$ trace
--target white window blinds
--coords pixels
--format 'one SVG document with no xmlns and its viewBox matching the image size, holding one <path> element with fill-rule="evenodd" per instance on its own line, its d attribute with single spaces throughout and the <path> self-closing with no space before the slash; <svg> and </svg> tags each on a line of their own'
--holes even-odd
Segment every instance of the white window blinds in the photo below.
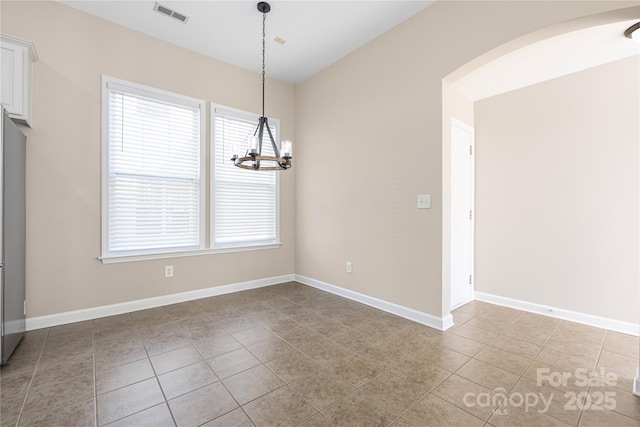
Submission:
<svg viewBox="0 0 640 427">
<path fill-rule="evenodd" d="M 278 243 L 278 176 L 276 171 L 257 171 L 245 170 L 234 166 L 231 160 L 232 154 L 231 146 L 235 143 L 240 147 L 240 156 L 244 155 L 247 145 L 248 137 L 254 134 L 258 123 L 258 115 L 248 113 L 212 105 L 213 165 L 212 182 L 212 246 L 216 248 L 261 245 Z M 274 156 L 273 150 L 266 134 L 262 149 L 262 155 Z M 270 128 L 277 142 L 279 137 L 277 120 L 270 118 Z"/>
<path fill-rule="evenodd" d="M 108 160 L 106 186 L 106 211 L 107 241 L 106 256 L 146 254 L 192 250 L 203 247 L 203 165 L 201 152 L 203 139 L 202 122 L 205 102 L 136 85 L 129 86 L 107 79 L 105 88 L 108 101 L 107 137 L 108 149 Z"/>
</svg>

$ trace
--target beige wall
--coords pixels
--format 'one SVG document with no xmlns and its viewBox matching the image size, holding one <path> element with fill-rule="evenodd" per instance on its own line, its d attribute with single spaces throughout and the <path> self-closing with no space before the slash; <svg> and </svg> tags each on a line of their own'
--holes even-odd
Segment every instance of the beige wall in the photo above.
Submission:
<svg viewBox="0 0 640 427">
<path fill-rule="evenodd" d="M 634 323 L 638 323 L 639 279 L 638 275 L 639 243 L 639 129 L 640 105 L 639 93 L 640 58 L 636 56 L 502 95 L 476 102 L 476 252 L 475 256 L 476 290 L 493 294 Z"/>
<path fill-rule="evenodd" d="M 27 161 L 27 286 L 28 316 L 33 317 L 281 275 L 294 273 L 295 191 L 295 168 L 281 175 L 281 249 L 104 265 L 96 258 L 100 255 L 101 99 L 101 75 L 104 74 L 250 111 L 260 112 L 260 79 L 258 75 L 129 30 L 55 2 L 1 1 L 1 32 L 34 41 L 40 60 L 34 67 L 34 90 L 33 129 L 23 128 L 28 137 Z M 267 113 L 280 119 L 282 139 L 293 139 L 295 132 L 294 87 L 277 82 L 267 81 Z M 174 265 L 175 277 L 165 280 L 163 265 Z"/>
<path fill-rule="evenodd" d="M 635 6 L 634 2 L 523 2 L 443 1 L 435 4 L 299 85 L 296 91 L 296 154 L 298 162 L 296 189 L 296 273 L 437 316 L 447 315 L 448 307 L 443 307 L 442 262 L 443 203 L 442 158 L 442 78 L 482 54 L 519 36 L 569 19 L 624 7 Z M 417 194 L 432 194 L 432 210 L 416 210 Z M 345 261 L 353 261 L 353 275 L 345 273 Z"/>
<path fill-rule="evenodd" d="M 442 132 L 442 78 L 474 58 L 518 36 L 571 18 L 632 5 L 636 2 L 482 2 L 439 2 L 295 88 L 269 80 L 267 87 L 267 111 L 281 120 L 282 136 L 296 140 L 294 168 L 282 176 L 282 249 L 173 259 L 175 278 L 163 279 L 164 260 L 104 265 L 97 260 L 100 248 L 100 75 L 109 75 L 252 111 L 259 110 L 259 79 L 257 75 L 103 21 L 54 2 L 1 1 L 1 32 L 34 41 L 41 59 L 34 68 L 34 128 L 25 130 L 28 136 L 28 316 L 33 317 L 296 272 L 297 273 L 438 316 L 446 312 L 442 305 Z M 416 210 L 416 194 L 432 194 L 432 210 Z M 353 261 L 353 275 L 345 274 L 345 261 Z"/>
</svg>

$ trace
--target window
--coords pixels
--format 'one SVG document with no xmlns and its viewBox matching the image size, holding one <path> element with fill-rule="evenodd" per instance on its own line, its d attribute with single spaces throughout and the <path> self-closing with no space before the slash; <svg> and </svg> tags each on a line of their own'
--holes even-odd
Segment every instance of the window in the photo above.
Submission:
<svg viewBox="0 0 640 427">
<path fill-rule="evenodd" d="M 204 248 L 204 188 L 205 164 L 203 160 L 205 102 L 200 100 L 103 76 L 103 177 L 102 258 L 186 251 Z"/>
<path fill-rule="evenodd" d="M 222 248 L 278 244 L 279 239 L 278 230 L 278 180 L 279 176 L 277 171 L 251 171 L 238 168 L 233 165 L 231 148 L 234 143 L 241 147 L 247 147 L 248 137 L 255 132 L 259 119 L 258 115 L 212 104 L 211 108 L 212 122 L 212 193 L 211 244 L 213 248 Z M 269 118 L 269 124 L 275 140 L 279 141 L 279 121 Z M 273 156 L 273 150 L 270 144 L 265 140 L 262 154 Z"/>
</svg>

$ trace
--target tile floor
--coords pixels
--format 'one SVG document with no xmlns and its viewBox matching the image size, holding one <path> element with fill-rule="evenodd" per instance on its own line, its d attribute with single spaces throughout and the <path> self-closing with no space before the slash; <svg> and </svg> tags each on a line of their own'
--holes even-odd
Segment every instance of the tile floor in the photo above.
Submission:
<svg viewBox="0 0 640 427">
<path fill-rule="evenodd" d="M 16 426 L 285 426 L 440 426 L 640 426 L 640 399 L 630 393 L 638 364 L 639 338 L 479 302 L 470 303 L 454 311 L 455 328 L 443 333 L 352 301 L 296 283 L 275 286 L 95 320 L 29 332 L 8 364 L 0 371 L 1 426 Z"/>
</svg>

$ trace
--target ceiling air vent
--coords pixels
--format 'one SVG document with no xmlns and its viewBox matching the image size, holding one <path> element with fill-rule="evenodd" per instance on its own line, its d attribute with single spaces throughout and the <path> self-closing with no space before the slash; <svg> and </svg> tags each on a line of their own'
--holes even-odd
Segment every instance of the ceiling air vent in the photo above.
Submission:
<svg viewBox="0 0 640 427">
<path fill-rule="evenodd" d="M 159 13 L 169 17 L 173 18 L 182 22 L 186 23 L 189 17 L 166 6 L 160 4 L 156 2 L 153 10 Z"/>
</svg>

